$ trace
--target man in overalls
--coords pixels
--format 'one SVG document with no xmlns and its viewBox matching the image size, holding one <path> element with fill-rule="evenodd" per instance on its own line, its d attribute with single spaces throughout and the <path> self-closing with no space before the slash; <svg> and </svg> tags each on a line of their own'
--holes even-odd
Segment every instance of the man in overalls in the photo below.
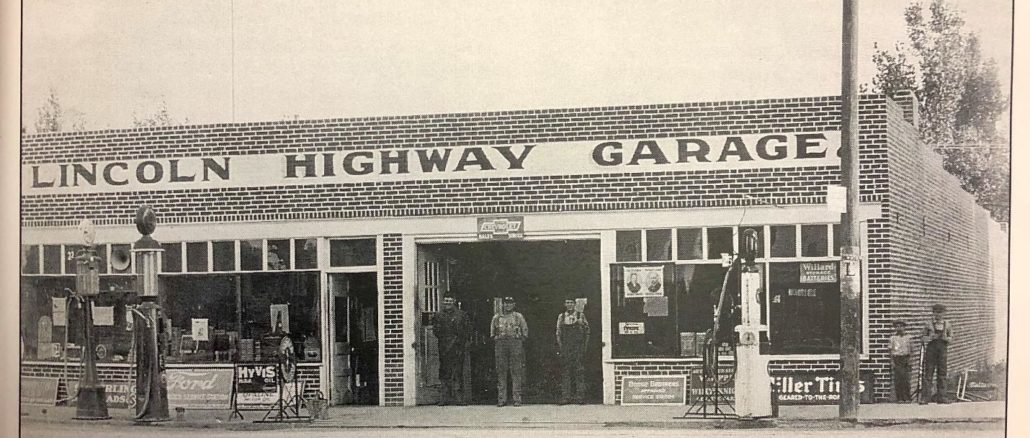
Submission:
<svg viewBox="0 0 1030 438">
<path fill-rule="evenodd" d="M 924 367 L 922 371 L 922 392 L 919 404 L 927 404 L 931 399 L 934 376 L 936 376 L 936 394 L 933 394 L 932 400 L 944 404 L 950 403 L 947 393 L 947 350 L 952 337 L 952 329 L 949 321 L 943 319 L 946 309 L 944 305 L 936 304 L 932 307 L 932 318 L 924 328 L 923 341 L 925 345 L 924 356 Z"/>
<path fill-rule="evenodd" d="M 556 329 L 556 338 L 558 346 L 561 365 L 561 398 L 559 404 L 568 404 L 573 400 L 572 391 L 572 384 L 574 379 L 576 388 L 575 397 L 575 402 L 581 404 L 585 402 L 584 398 L 586 390 L 584 380 L 583 358 L 587 345 L 590 329 L 584 313 L 576 310 L 576 303 L 575 299 L 570 298 L 565 300 L 565 311 L 558 315 Z"/>
<path fill-rule="evenodd" d="M 491 322 L 490 333 L 495 342 L 495 361 L 497 377 L 498 401 L 498 407 L 504 406 L 507 401 L 507 387 L 509 372 L 511 376 L 512 397 L 514 406 L 522 406 L 522 387 L 525 359 L 523 342 L 528 336 L 528 326 L 522 314 L 514 310 L 515 302 L 512 297 L 504 297 L 502 304 L 502 312 L 494 316 Z"/>
<path fill-rule="evenodd" d="M 454 401 L 459 405 L 466 405 L 466 395 L 463 390 L 464 372 L 464 361 L 470 337 L 470 325 L 469 320 L 465 312 L 457 308 L 455 298 L 446 294 L 443 299 L 443 308 L 434 318 L 434 333 L 437 337 L 439 348 L 439 375 L 441 383 L 441 392 L 438 405 L 444 406 Z"/>
</svg>

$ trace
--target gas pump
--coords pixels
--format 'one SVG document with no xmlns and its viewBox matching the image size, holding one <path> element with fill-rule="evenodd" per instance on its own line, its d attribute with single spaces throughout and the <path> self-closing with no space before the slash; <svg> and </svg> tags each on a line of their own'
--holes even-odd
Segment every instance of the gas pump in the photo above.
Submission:
<svg viewBox="0 0 1030 438">
<path fill-rule="evenodd" d="M 150 207 L 142 206 L 137 211 L 135 225 L 142 236 L 134 245 L 133 252 L 136 256 L 137 282 L 137 290 L 140 295 L 141 304 L 133 310 L 136 359 L 136 423 L 145 423 L 166 421 L 170 419 L 166 379 L 160 339 L 160 332 L 163 318 L 159 303 L 158 272 L 158 255 L 162 250 L 159 243 L 150 236 L 156 228 L 156 215 Z"/>
<path fill-rule="evenodd" d="M 81 358 L 83 370 L 80 378 L 77 398 L 75 419 L 84 420 L 101 420 L 110 419 L 106 402 L 105 387 L 99 380 L 96 365 L 96 351 L 94 347 L 92 310 L 93 300 L 99 293 L 99 266 L 100 258 L 96 255 L 94 247 L 96 234 L 93 222 L 86 218 L 79 224 L 78 229 L 87 247 L 76 256 L 76 289 L 74 297 L 82 303 L 83 314 L 83 336 L 84 342 Z"/>
<path fill-rule="evenodd" d="M 736 326 L 734 330 L 739 336 L 736 348 L 735 399 L 735 411 L 738 417 L 749 418 L 768 417 L 772 415 L 770 391 L 770 377 L 768 373 L 768 360 L 759 353 L 760 333 L 769 330 L 767 326 L 761 324 L 761 308 L 759 298 L 759 292 L 763 286 L 760 272 L 755 263 L 755 259 L 758 255 L 758 233 L 753 229 L 744 229 L 741 253 L 741 325 Z"/>
</svg>

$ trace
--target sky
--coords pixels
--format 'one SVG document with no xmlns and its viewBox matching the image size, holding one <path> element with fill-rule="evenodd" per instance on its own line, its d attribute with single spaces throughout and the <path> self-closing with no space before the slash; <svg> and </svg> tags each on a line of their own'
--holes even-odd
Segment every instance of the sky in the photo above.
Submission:
<svg viewBox="0 0 1030 438">
<path fill-rule="evenodd" d="M 67 112 L 84 120 L 87 129 L 131 128 L 134 117 L 147 117 L 164 102 L 174 122 L 192 124 L 619 105 L 840 94 L 841 2 L 828 0 L 642 1 L 523 1 L 517 2 L 425 1 L 295 1 L 202 0 L 180 1 L 35 0 L 23 2 L 22 124 L 32 130 L 37 110 L 53 90 Z M 874 42 L 886 47 L 905 39 L 903 11 L 909 0 L 859 0 L 859 81 L 871 82 Z M 1011 50 L 1011 0 L 952 0 L 965 14 L 967 28 L 980 34 L 986 55 L 998 61 L 1007 85 Z"/>
</svg>

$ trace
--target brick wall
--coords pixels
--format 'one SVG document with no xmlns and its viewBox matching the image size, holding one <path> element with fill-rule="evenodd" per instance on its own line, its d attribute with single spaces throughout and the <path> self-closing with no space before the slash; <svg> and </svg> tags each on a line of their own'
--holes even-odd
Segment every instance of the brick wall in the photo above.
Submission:
<svg viewBox="0 0 1030 438">
<path fill-rule="evenodd" d="M 168 223 L 191 223 L 534 212 L 594 211 L 751 205 L 761 201 L 744 198 L 748 195 L 781 204 L 815 204 L 824 202 L 825 185 L 839 182 L 838 165 L 779 169 L 645 172 L 605 175 L 569 175 L 553 177 L 486 178 L 424 181 L 345 183 L 315 185 L 150 191 L 65 195 L 35 195 L 22 197 L 22 225 L 28 227 L 74 226 L 81 217 L 92 217 L 99 225 L 130 224 L 135 208 L 144 203 L 161 206 L 160 216 Z M 182 127 L 32 135 L 24 138 L 22 164 L 62 161 L 160 158 L 268 153 L 292 153 L 363 149 L 503 144 L 641 138 L 839 130 L 839 98 L 832 97 L 528 111 Z M 882 147 L 887 139 L 882 120 L 886 98 L 868 95 L 862 102 L 861 135 L 862 199 L 874 200 L 886 192 L 887 178 Z"/>
<path fill-rule="evenodd" d="M 892 319 L 904 320 L 910 324 L 913 333 L 930 318 L 930 306 L 936 302 L 948 306 L 948 318 L 953 322 L 955 337 L 949 349 L 949 372 L 955 373 L 973 366 L 979 361 L 991 358 L 995 332 L 994 315 L 995 293 L 990 252 L 1005 249 L 990 247 L 989 229 L 993 224 L 987 212 L 977 205 L 972 197 L 961 188 L 956 178 L 943 170 L 940 156 L 921 143 L 916 129 L 905 121 L 903 109 L 892 104 L 888 111 L 890 185 L 889 196 L 889 222 L 882 225 L 890 230 L 888 248 L 891 264 L 885 271 L 889 274 L 890 300 L 878 311 L 882 324 L 873 327 L 881 337 L 888 337 L 890 329 L 886 324 Z"/>
<path fill-rule="evenodd" d="M 399 406 L 404 404 L 404 357 L 405 347 L 403 337 L 404 324 L 403 315 L 403 279 L 401 234 L 388 234 L 383 236 L 383 285 L 384 318 L 383 322 L 385 331 L 383 346 L 385 357 L 385 365 L 380 378 L 381 386 L 384 396 L 384 404 L 388 406 Z"/>
</svg>

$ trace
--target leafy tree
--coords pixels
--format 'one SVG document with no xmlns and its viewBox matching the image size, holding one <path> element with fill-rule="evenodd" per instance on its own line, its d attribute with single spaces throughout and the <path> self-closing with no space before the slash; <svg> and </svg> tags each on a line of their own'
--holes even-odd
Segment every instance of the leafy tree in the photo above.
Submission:
<svg viewBox="0 0 1030 438">
<path fill-rule="evenodd" d="M 944 0 L 932 0 L 927 7 L 917 0 L 907 7 L 904 14 L 908 30 L 909 45 L 897 42 L 892 50 L 878 49 L 872 59 L 878 71 L 873 79 L 873 88 L 887 95 L 903 90 L 914 90 L 919 105 L 919 130 L 923 141 L 942 154 L 945 169 L 957 176 L 964 189 L 975 195 L 978 203 L 990 211 L 995 219 L 1005 222 L 1009 221 L 1009 155 L 1007 132 L 997 127 L 1007 113 L 1008 103 L 1001 90 L 996 62 L 983 57 L 978 35 L 964 30 L 965 22 L 960 13 Z"/>
<path fill-rule="evenodd" d="M 150 115 L 143 117 L 138 117 L 134 112 L 133 117 L 133 126 L 137 128 L 166 127 L 175 125 L 168 111 L 166 102 L 162 99 L 158 105 L 156 110 Z"/>
<path fill-rule="evenodd" d="M 54 90 L 51 89 L 46 101 L 41 107 L 37 109 L 37 118 L 34 125 L 35 131 L 37 133 L 62 132 L 66 127 L 71 131 L 85 131 L 85 122 L 82 114 L 74 110 L 65 111 L 62 106 Z"/>
</svg>

